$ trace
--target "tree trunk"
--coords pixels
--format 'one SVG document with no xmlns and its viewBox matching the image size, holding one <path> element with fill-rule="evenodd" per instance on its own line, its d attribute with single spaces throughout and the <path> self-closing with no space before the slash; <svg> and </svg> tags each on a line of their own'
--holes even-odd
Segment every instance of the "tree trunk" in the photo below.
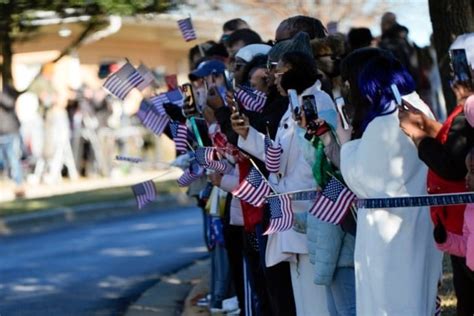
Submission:
<svg viewBox="0 0 474 316">
<path fill-rule="evenodd" d="M 12 46 L 13 42 L 11 36 L 11 25 L 12 21 L 9 13 L 10 9 L 10 5 L 4 5 L 1 7 L 2 11 L 1 17 L 3 21 L 0 23 L 1 27 L 0 32 L 1 51 L 3 60 L 2 65 L 1 71 L 2 75 L 2 85 L 4 90 L 7 85 L 13 86 L 12 65 L 12 61 L 13 55 Z"/>
<path fill-rule="evenodd" d="M 438 58 L 438 64 L 441 76 L 443 92 L 446 102 L 448 113 L 455 107 L 456 101 L 453 93 L 450 87 L 449 47 L 457 36 L 464 33 L 474 32 L 474 0 L 429 0 L 429 8 L 433 31 L 434 44 Z"/>
</svg>

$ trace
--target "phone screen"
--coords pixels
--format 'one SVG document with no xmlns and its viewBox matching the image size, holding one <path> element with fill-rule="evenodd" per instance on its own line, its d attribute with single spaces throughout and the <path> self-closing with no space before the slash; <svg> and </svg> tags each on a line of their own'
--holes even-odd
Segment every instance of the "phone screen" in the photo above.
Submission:
<svg viewBox="0 0 474 316">
<path fill-rule="evenodd" d="M 467 58 L 465 49 L 454 49 L 450 50 L 450 54 L 452 67 L 454 74 L 454 80 L 459 82 L 468 83 L 470 86 L 472 83 L 471 69 L 470 67 Z"/>
<path fill-rule="evenodd" d="M 185 108 L 188 115 L 193 115 L 197 114 L 197 109 L 193 91 L 192 85 L 188 83 L 182 85 L 182 90 L 184 95 L 185 103 Z"/>
<path fill-rule="evenodd" d="M 234 91 L 234 86 L 233 81 L 234 81 L 230 74 L 227 70 L 224 71 L 225 81 L 226 87 L 228 91 Z"/>
<path fill-rule="evenodd" d="M 341 118 L 343 127 L 345 130 L 349 129 L 350 123 L 349 125 L 349 120 L 346 112 L 345 103 L 343 97 L 337 97 L 335 100 L 337 110 Z"/>
<path fill-rule="evenodd" d="M 308 123 L 317 119 L 318 119 L 318 115 L 317 110 L 316 103 L 314 95 L 306 95 L 308 96 L 303 96 L 302 101 L 302 105 L 306 120 Z"/>
</svg>

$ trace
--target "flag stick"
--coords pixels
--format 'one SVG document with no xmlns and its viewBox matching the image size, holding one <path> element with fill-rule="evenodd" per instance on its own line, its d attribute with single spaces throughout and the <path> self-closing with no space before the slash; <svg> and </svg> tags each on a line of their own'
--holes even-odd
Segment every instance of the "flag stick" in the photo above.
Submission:
<svg viewBox="0 0 474 316">
<path fill-rule="evenodd" d="M 249 160 L 255 169 L 259 172 L 263 179 L 271 189 L 273 192 L 277 192 L 269 182 L 263 174 L 255 163 L 252 158 L 249 157 Z"/>
<path fill-rule="evenodd" d="M 174 172 L 174 170 L 170 170 L 166 172 L 151 179 L 149 179 L 153 181 L 160 178 L 173 172 Z"/>
<path fill-rule="evenodd" d="M 201 57 L 205 57 L 205 54 L 203 49 L 201 45 L 201 43 L 197 44 Z"/>
<path fill-rule="evenodd" d="M 267 196 L 267 198 L 271 197 L 275 197 L 283 195 L 287 195 L 291 194 L 307 192 L 320 192 L 320 188 L 319 187 L 316 189 L 312 188 L 299 190 L 291 191 L 282 193 L 278 193 Z"/>
</svg>

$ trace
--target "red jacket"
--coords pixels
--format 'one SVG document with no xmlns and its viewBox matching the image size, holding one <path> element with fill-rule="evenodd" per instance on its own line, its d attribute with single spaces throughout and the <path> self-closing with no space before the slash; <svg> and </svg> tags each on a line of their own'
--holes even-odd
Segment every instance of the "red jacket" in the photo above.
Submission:
<svg viewBox="0 0 474 316">
<path fill-rule="evenodd" d="M 455 205 L 451 206 L 441 206 L 431 207 L 431 216 L 434 223 L 437 224 L 439 218 L 445 227 L 447 231 L 460 235 L 462 235 L 465 205 Z M 459 181 L 446 180 L 438 175 L 432 170 L 430 169 L 428 173 L 427 183 L 429 195 L 431 194 L 466 192 L 466 188 L 464 179 Z M 455 117 L 463 112 L 463 106 L 457 106 L 444 123 L 436 138 L 442 145 L 447 141 L 448 133 Z"/>
<path fill-rule="evenodd" d="M 253 232 L 255 229 L 255 225 L 261 222 L 263 217 L 263 207 L 256 207 L 244 201 L 240 200 L 241 204 L 244 221 L 244 225 L 245 231 L 249 232 Z M 241 182 L 245 179 L 248 174 L 250 170 L 251 164 L 248 159 L 243 161 L 240 161 L 238 165 L 239 169 L 239 182 Z"/>
</svg>

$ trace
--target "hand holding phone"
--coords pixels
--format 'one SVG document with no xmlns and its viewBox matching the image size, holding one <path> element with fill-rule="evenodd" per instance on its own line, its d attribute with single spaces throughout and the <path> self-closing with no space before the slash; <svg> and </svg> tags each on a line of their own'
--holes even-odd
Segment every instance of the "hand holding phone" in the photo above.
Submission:
<svg viewBox="0 0 474 316">
<path fill-rule="evenodd" d="M 183 84 L 181 88 L 183 92 L 185 100 L 183 108 L 183 114 L 187 117 L 189 117 L 197 115 L 198 113 L 194 96 L 192 85 L 188 83 L 184 84 Z"/>
</svg>

